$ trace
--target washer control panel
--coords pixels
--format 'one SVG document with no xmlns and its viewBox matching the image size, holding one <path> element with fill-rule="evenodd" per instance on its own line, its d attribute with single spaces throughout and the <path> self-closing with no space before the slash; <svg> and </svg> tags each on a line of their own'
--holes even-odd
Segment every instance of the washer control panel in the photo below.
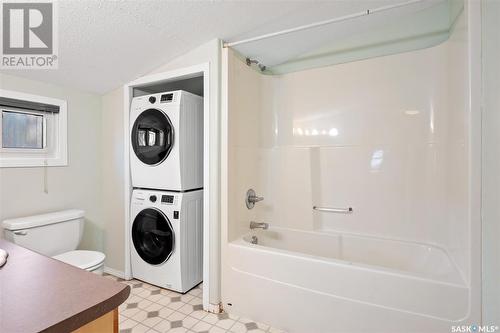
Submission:
<svg viewBox="0 0 500 333">
<path fill-rule="evenodd" d="M 179 200 L 181 200 L 182 194 L 163 192 L 163 193 L 158 191 L 143 189 L 134 189 L 132 197 L 132 203 L 141 205 L 145 204 L 149 204 L 155 206 L 171 205 L 174 206 L 179 204 Z"/>
</svg>

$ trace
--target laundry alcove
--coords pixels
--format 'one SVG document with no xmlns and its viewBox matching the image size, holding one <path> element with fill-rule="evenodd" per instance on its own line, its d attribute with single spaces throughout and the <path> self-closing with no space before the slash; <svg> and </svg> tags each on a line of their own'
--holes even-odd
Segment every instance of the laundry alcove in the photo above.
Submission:
<svg viewBox="0 0 500 333">
<path fill-rule="evenodd" d="M 217 311 L 218 305 L 210 301 L 211 297 L 216 298 L 217 293 L 210 294 L 211 286 L 210 271 L 212 266 L 217 265 L 211 258 L 210 241 L 211 235 L 214 231 L 210 224 L 210 215 L 214 209 L 212 196 L 214 191 L 210 185 L 211 166 L 209 166 L 210 157 L 212 153 L 209 148 L 209 137 L 216 134 L 210 127 L 210 120 L 209 71 L 209 63 L 205 63 L 177 69 L 171 71 L 148 75 L 124 85 L 124 132 L 126 145 L 124 151 L 125 172 L 124 176 L 125 184 L 125 198 L 124 196 L 126 223 L 125 230 L 131 230 L 132 224 L 131 218 L 132 216 L 130 203 L 132 199 L 132 192 L 133 188 L 131 180 L 130 158 L 132 153 L 130 149 L 130 130 L 132 123 L 130 116 L 130 106 L 133 98 L 153 94 L 182 90 L 203 97 L 203 189 L 204 193 L 202 222 L 203 226 L 203 285 L 203 306 L 205 310 Z M 125 278 L 132 278 L 130 252 L 133 246 L 129 232 L 125 232 Z"/>
</svg>

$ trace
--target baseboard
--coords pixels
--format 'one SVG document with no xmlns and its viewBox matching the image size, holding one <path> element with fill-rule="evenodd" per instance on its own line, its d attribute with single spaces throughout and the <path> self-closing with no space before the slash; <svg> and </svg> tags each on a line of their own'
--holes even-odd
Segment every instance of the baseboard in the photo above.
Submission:
<svg viewBox="0 0 500 333">
<path fill-rule="evenodd" d="M 117 270 L 106 266 L 104 268 L 104 273 L 106 273 L 115 276 L 119 278 L 125 279 L 125 273 L 122 271 Z"/>
</svg>

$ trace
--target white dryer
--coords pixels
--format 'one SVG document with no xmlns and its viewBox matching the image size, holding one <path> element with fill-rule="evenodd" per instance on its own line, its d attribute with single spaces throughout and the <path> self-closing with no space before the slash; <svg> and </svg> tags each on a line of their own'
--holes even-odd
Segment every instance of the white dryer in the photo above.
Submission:
<svg viewBox="0 0 500 333">
<path fill-rule="evenodd" d="M 203 191 L 199 190 L 181 193 L 149 190 L 141 190 L 135 189 L 132 195 L 130 232 L 131 242 L 131 265 L 133 277 L 154 285 L 184 293 L 191 289 L 202 281 L 202 262 L 203 253 L 202 246 L 203 228 L 202 224 L 203 204 Z"/>
<path fill-rule="evenodd" d="M 203 188 L 203 98 L 185 91 L 176 91 L 140 96 L 132 99 L 130 114 L 130 133 L 131 137 L 130 146 L 130 158 L 132 187 L 180 191 Z"/>
</svg>

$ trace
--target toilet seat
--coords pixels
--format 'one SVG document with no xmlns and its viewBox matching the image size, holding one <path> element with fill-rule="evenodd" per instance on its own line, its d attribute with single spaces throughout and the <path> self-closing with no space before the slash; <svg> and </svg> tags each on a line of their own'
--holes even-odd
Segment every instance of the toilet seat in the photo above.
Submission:
<svg viewBox="0 0 500 333">
<path fill-rule="evenodd" d="M 103 253 L 95 251 L 79 250 L 74 250 L 57 255 L 52 257 L 53 258 L 79 268 L 84 269 L 88 271 L 92 271 L 102 265 L 105 259 L 105 255 Z"/>
</svg>

